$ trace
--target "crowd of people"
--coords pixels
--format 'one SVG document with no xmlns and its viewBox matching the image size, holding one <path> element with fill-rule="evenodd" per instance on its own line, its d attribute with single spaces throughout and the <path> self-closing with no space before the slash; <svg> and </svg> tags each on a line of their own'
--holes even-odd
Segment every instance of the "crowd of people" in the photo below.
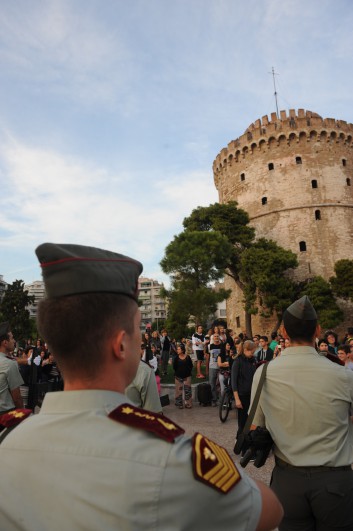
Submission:
<svg viewBox="0 0 353 531">
<path fill-rule="evenodd" d="M 277 358 L 290 346 L 290 339 L 277 331 L 271 333 L 271 338 L 265 335 L 255 334 L 250 340 L 246 335 L 241 333 L 237 335 L 221 324 L 209 328 L 205 334 L 201 325 L 197 325 L 194 334 L 189 338 L 182 338 L 178 341 L 169 338 L 167 330 L 148 332 L 143 335 L 141 347 L 143 360 L 149 364 L 155 372 L 158 387 L 160 392 L 160 384 L 167 375 L 168 364 L 172 366 L 175 380 L 175 404 L 179 409 L 192 407 L 192 392 L 191 387 L 192 375 L 201 380 L 208 380 L 211 387 L 212 397 L 212 405 L 217 406 L 226 384 L 231 385 L 234 393 L 235 405 L 238 410 L 238 431 L 242 430 L 245 424 L 250 403 L 251 389 L 254 374 L 256 369 L 262 364 Z M 318 352 L 333 361 L 344 366 L 348 369 L 353 370 L 353 328 L 349 328 L 340 342 L 336 333 L 330 330 L 326 331 L 321 338 L 316 338 L 316 348 Z"/>
</svg>

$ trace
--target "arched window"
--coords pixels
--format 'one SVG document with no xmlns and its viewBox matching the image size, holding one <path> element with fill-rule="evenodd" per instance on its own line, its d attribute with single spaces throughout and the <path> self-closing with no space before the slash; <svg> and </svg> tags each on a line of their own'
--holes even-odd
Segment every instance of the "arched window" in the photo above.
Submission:
<svg viewBox="0 0 353 531">
<path fill-rule="evenodd" d="M 351 186 L 351 179 L 349 178 L 346 179 L 347 186 Z"/>
<path fill-rule="evenodd" d="M 267 197 L 262 197 L 262 205 L 268 204 L 267 203 Z"/>
<path fill-rule="evenodd" d="M 274 164 L 273 163 L 269 163 L 268 165 L 268 169 L 270 170 L 274 170 Z"/>
<path fill-rule="evenodd" d="M 301 252 L 305 252 L 306 250 L 306 243 L 305 241 L 301 241 L 300 243 L 299 241 L 299 248 Z"/>
<path fill-rule="evenodd" d="M 320 210 L 315 210 L 315 220 L 321 220 L 321 214 Z"/>
<path fill-rule="evenodd" d="M 240 176 L 240 180 L 243 181 L 245 180 L 245 173 L 241 173 Z"/>
<path fill-rule="evenodd" d="M 295 160 L 296 160 L 296 164 L 302 164 L 302 158 L 299 156 L 297 156 Z"/>
<path fill-rule="evenodd" d="M 317 180 L 312 180 L 311 182 L 312 188 L 318 188 L 318 185 Z"/>
<path fill-rule="evenodd" d="M 347 163 L 346 159 L 342 159 L 342 165 L 345 167 Z"/>
</svg>

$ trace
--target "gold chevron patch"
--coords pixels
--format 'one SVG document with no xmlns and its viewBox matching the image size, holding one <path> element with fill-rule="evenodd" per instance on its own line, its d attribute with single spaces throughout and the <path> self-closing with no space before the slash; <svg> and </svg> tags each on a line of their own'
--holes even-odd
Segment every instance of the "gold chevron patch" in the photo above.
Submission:
<svg viewBox="0 0 353 531">
<path fill-rule="evenodd" d="M 237 468 L 226 450 L 214 442 L 205 437 L 199 433 L 195 433 L 192 440 L 193 446 L 192 461 L 193 459 L 193 470 L 195 478 L 200 481 L 222 493 L 226 494 L 241 480 L 241 476 Z"/>
</svg>

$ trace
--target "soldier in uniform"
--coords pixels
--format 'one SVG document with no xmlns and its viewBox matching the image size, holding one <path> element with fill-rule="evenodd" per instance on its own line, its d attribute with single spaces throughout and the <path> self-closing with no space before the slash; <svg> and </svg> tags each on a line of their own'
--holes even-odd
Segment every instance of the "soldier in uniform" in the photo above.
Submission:
<svg viewBox="0 0 353 531">
<path fill-rule="evenodd" d="M 271 485 L 284 507 L 284 518 L 279 527 L 280 531 L 351 531 L 353 527 L 353 472 L 351 466 L 353 459 L 353 426 L 350 420 L 350 412 L 353 399 L 353 372 L 331 362 L 315 350 L 315 339 L 320 333 L 316 312 L 306 295 L 288 307 L 283 316 L 283 325 L 291 343 L 275 361 L 269 363 L 266 377 L 253 423 L 268 429 L 274 441 L 275 465 Z M 259 368 L 255 375 L 252 390 L 253 398 L 263 369 Z"/>
<path fill-rule="evenodd" d="M 20 392 L 20 386 L 24 383 L 19 371 L 18 365 L 16 360 L 12 358 L 10 354 L 13 352 L 15 345 L 15 341 L 8 322 L 4 322 L 0 324 L 0 415 L 16 408 L 23 408 L 23 403 Z"/>
<path fill-rule="evenodd" d="M 46 394 L 40 413 L 24 421 L 9 434 L 0 447 L 1 469 L 3 487 L 0 499 L 1 528 L 7 531 L 17 530 L 36 531 L 40 529 L 57 530 L 147 530 L 226 529 L 266 531 L 275 528 L 282 516 L 282 509 L 276 497 L 267 486 L 253 481 L 237 468 L 224 449 L 197 432 L 192 439 L 183 435 L 184 430 L 162 415 L 135 407 L 123 393 L 134 377 L 140 360 L 140 311 L 137 304 L 137 279 L 143 268 L 139 262 L 119 254 L 95 248 L 75 245 L 42 244 L 36 250 L 42 268 L 47 298 L 40 303 L 38 318 L 39 329 L 57 360 L 64 377 L 65 391 Z"/>
</svg>

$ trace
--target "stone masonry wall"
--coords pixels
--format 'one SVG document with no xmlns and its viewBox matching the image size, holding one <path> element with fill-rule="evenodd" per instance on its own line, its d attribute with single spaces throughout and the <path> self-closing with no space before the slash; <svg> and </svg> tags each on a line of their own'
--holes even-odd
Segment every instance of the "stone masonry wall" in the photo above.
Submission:
<svg viewBox="0 0 353 531">
<path fill-rule="evenodd" d="M 288 115 L 282 110 L 279 118 L 273 112 L 270 119 L 266 116 L 250 125 L 243 135 L 230 143 L 217 156 L 213 165 L 214 179 L 221 203 L 236 200 L 239 206 L 248 212 L 252 224 L 256 229 L 257 237 L 265 237 L 296 253 L 300 265 L 293 273 L 298 280 L 320 275 L 327 279 L 334 273 L 334 264 L 339 258 L 353 258 L 353 125 L 341 120 L 323 119 L 317 114 L 299 109 L 297 113 L 291 109 Z M 242 309 L 241 296 L 233 282 L 227 278 L 226 287 L 234 291 L 228 302 L 227 309 L 229 325 L 239 332 L 244 329 L 244 313 Z M 255 316 L 253 330 L 272 331 L 273 320 L 264 320 Z M 347 306 L 347 319 L 351 319 L 350 312 Z"/>
</svg>

